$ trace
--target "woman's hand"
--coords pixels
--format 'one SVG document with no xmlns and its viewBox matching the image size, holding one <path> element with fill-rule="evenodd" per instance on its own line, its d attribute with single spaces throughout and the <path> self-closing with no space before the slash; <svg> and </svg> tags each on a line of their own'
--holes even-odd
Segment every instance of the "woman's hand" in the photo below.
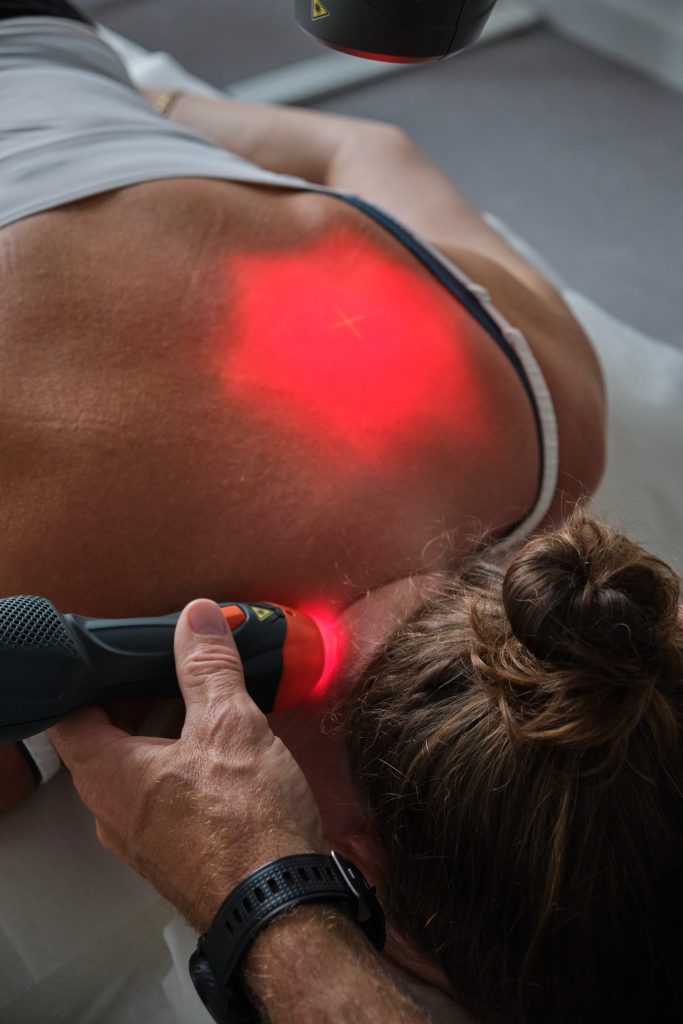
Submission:
<svg viewBox="0 0 683 1024">
<path fill-rule="evenodd" d="M 50 730 L 50 737 L 71 774 L 80 796 L 97 818 L 97 835 L 104 846 L 129 864 L 178 907 L 191 924 L 201 931 L 206 930 L 223 900 L 241 879 L 268 861 L 284 855 L 324 850 L 319 812 L 303 773 L 282 741 L 273 735 L 266 719 L 247 694 L 239 654 L 216 604 L 202 599 L 189 605 L 182 614 L 174 634 L 177 675 L 186 706 L 186 719 L 178 741 L 132 736 L 113 725 L 102 709 L 87 709 Z"/>
</svg>

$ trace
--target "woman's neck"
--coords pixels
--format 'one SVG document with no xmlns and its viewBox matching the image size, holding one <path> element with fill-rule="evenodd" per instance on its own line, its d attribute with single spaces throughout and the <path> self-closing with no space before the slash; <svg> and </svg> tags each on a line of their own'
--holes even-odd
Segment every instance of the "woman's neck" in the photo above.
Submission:
<svg viewBox="0 0 683 1024">
<path fill-rule="evenodd" d="M 344 735 L 335 722 L 334 708 L 358 679 L 374 656 L 395 630 L 416 613 L 428 599 L 437 593 L 440 585 L 436 577 L 410 577 L 375 590 L 349 607 L 339 618 L 339 626 L 345 636 L 343 661 L 336 679 L 326 694 L 315 701 L 269 716 L 271 728 L 285 742 L 306 775 L 321 813 L 325 838 L 328 845 L 356 863 L 371 884 L 382 890 L 388 871 L 386 856 L 353 785 L 345 750 Z M 399 979 L 430 987 L 452 1000 L 454 992 L 444 972 L 419 954 L 394 929 L 389 929 L 384 953 Z M 452 1006 L 446 1019 L 449 1024 L 454 1022 Z M 457 1024 L 466 1023 L 467 1017 L 456 1017 Z"/>
</svg>

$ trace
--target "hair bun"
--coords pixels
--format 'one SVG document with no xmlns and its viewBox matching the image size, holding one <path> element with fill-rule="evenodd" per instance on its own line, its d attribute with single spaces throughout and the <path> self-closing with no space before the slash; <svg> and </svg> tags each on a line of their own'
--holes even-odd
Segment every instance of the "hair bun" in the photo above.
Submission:
<svg viewBox="0 0 683 1024">
<path fill-rule="evenodd" d="M 678 619 L 679 580 L 669 566 L 617 532 L 591 519 L 578 510 L 562 530 L 530 541 L 510 562 L 503 583 L 503 602 L 510 626 L 517 640 L 538 658 L 563 667 L 588 667 L 621 676 L 661 673 L 674 649 L 680 656 L 680 627 Z"/>
</svg>

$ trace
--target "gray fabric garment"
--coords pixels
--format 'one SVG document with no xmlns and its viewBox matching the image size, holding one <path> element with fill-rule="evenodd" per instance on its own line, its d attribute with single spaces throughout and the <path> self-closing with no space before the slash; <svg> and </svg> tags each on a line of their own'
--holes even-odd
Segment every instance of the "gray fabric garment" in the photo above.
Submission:
<svg viewBox="0 0 683 1024">
<path fill-rule="evenodd" d="M 160 117 L 136 91 L 117 55 L 86 25 L 62 19 L 31 17 L 0 21 L 0 226 L 71 201 L 125 186 L 156 179 L 198 176 L 308 189 L 317 187 L 301 179 L 271 173 L 217 146 L 197 133 Z"/>
</svg>

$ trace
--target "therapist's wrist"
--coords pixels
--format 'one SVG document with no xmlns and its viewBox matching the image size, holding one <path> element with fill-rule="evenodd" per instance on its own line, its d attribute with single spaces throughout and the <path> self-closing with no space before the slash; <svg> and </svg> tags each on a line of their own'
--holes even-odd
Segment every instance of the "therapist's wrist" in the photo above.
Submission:
<svg viewBox="0 0 683 1024">
<path fill-rule="evenodd" d="M 275 918 L 254 940 L 242 959 L 240 977 L 253 1002 L 264 1010 L 269 1024 L 319 1024 L 323 1021 L 333 1021 L 337 1024 L 398 1024 L 427 1024 L 426 1019 L 407 994 L 393 978 L 384 959 L 340 905 L 334 903 L 298 905 Z"/>
<path fill-rule="evenodd" d="M 316 854 L 327 853 L 327 848 L 314 842 L 308 842 L 301 837 L 282 835 L 269 838 L 268 844 L 263 843 L 250 855 L 242 859 L 240 868 L 236 869 L 234 864 L 203 865 L 200 894 L 190 902 L 181 897 L 172 900 L 193 928 L 203 935 L 208 931 L 221 907 L 230 894 L 244 879 L 263 866 L 281 858 L 306 853 Z"/>
<path fill-rule="evenodd" d="M 302 961 L 306 961 L 309 950 L 313 949 L 321 936 L 331 934 L 344 944 L 357 941 L 372 953 L 373 948 L 360 929 L 351 919 L 339 903 L 322 903 L 300 904 L 281 913 L 257 934 L 243 956 L 240 967 L 242 981 L 252 993 L 266 998 L 270 990 L 268 983 L 275 979 L 275 987 L 280 987 L 277 977 L 278 972 L 292 971 L 292 956 L 297 949 Z M 298 982 L 295 969 L 292 979 L 292 986 L 296 989 Z"/>
</svg>

